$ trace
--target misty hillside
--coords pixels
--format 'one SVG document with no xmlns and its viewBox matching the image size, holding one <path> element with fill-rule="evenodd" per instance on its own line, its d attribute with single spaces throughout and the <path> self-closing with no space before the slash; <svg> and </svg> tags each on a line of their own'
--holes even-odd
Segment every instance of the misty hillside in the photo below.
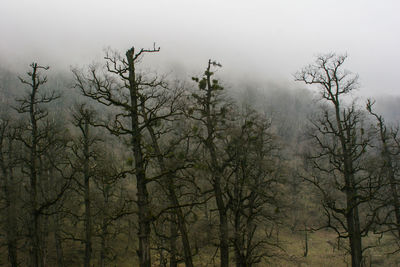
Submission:
<svg viewBox="0 0 400 267">
<path fill-rule="evenodd" d="M 397 125 L 400 111 L 398 97 L 360 98 L 351 93 L 358 89 L 358 76 L 344 68 L 347 56 L 332 54 L 318 55 L 313 62 L 295 73 L 296 87 L 280 84 L 230 79 L 219 62 L 210 60 L 188 77 L 160 74 L 140 65 L 150 54 L 159 54 L 159 48 L 132 48 L 121 54 L 109 50 L 101 63 L 73 68 L 69 71 L 55 71 L 40 63 L 33 63 L 18 73 L 2 65 L 0 75 L 1 116 L 0 121 L 1 212 L 0 229 L 3 245 L 0 250 L 0 264 L 12 266 L 274 266 L 392 266 L 399 264 L 400 210 L 398 194 L 400 142 Z"/>
<path fill-rule="evenodd" d="M 335 267 L 400 266 L 400 99 L 398 67 L 400 58 L 400 1 L 344 0 L 217 1 L 157 0 L 150 1 L 98 0 L 0 0 L 0 266 L 21 267 L 264 267 Z"/>
</svg>

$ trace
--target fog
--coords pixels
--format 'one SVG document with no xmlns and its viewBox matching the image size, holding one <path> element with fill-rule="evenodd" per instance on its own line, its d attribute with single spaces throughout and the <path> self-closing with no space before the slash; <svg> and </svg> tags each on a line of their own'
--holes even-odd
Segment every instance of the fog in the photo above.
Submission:
<svg viewBox="0 0 400 267">
<path fill-rule="evenodd" d="M 187 75 L 201 71 L 209 58 L 219 61 L 224 67 L 222 72 L 235 79 L 246 79 L 293 85 L 293 73 L 311 61 L 316 54 L 330 52 L 347 53 L 349 58 L 345 67 L 360 74 L 360 91 L 369 95 L 399 95 L 397 78 L 400 53 L 399 17 L 400 3 L 394 0 L 377 1 L 367 0 L 329 0 L 235 1 L 211 1 L 157 0 L 153 1 L 57 0 L 0 0 L 0 65 L 16 70 L 26 69 L 27 64 L 34 60 L 57 69 L 68 69 L 72 66 L 87 64 L 101 58 L 106 47 L 123 51 L 130 47 L 152 47 L 154 42 L 161 47 L 161 53 L 146 58 L 146 63 L 162 72 L 172 70 Z"/>
</svg>

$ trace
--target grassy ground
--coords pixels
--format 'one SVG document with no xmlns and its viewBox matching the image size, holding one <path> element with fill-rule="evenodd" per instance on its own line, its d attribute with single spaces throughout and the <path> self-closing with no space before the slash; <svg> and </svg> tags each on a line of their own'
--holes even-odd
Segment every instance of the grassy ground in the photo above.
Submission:
<svg viewBox="0 0 400 267">
<path fill-rule="evenodd" d="M 259 266 L 285 266 L 289 267 L 294 266 L 298 267 L 302 266 L 331 267 L 351 266 L 351 260 L 346 248 L 349 240 L 343 240 L 338 244 L 335 233 L 322 230 L 320 231 L 308 234 L 308 252 L 306 257 L 304 256 L 305 248 L 305 238 L 304 233 L 298 233 L 294 234 L 287 232 L 282 237 L 287 255 L 289 260 L 277 260 Z M 400 253 L 392 253 L 396 247 L 390 238 L 381 238 L 377 235 L 371 235 L 363 239 L 363 247 L 373 246 L 364 252 L 365 262 L 365 266 L 400 266 Z"/>
<path fill-rule="evenodd" d="M 351 266 L 351 260 L 347 252 L 346 248 L 348 240 L 343 240 L 338 245 L 335 233 L 323 230 L 308 234 L 308 252 L 306 257 L 304 256 L 305 248 L 305 237 L 303 232 L 292 233 L 289 229 L 285 232 L 281 233 L 280 240 L 280 244 L 283 249 L 277 258 L 272 258 L 267 262 L 260 263 L 257 267 L 265 267 L 269 266 L 284 267 L 303 267 L 307 266 L 324 267 L 342 267 Z M 363 246 L 378 245 L 365 251 L 364 255 L 365 259 L 365 266 L 384 266 L 393 267 L 400 266 L 400 253 L 393 253 L 395 246 L 389 238 L 385 238 L 379 239 L 379 236 L 369 236 L 363 240 Z M 211 267 L 218 266 L 218 254 L 215 261 L 210 260 L 211 256 L 216 252 L 214 248 L 204 250 L 200 255 L 195 257 L 196 262 L 194 266 L 203 267 Z M 184 267 L 184 263 L 179 266 Z M 231 257 L 234 257 L 232 252 Z"/>
<path fill-rule="evenodd" d="M 308 234 L 308 252 L 306 257 L 304 256 L 305 248 L 305 239 L 304 232 L 299 232 L 293 233 L 288 229 L 284 231 L 280 231 L 279 242 L 282 250 L 278 250 L 277 256 L 254 267 L 304 267 L 308 266 L 323 267 L 342 267 L 351 266 L 350 258 L 345 248 L 347 245 L 348 240 L 344 240 L 338 245 L 335 233 L 323 230 Z M 372 235 L 363 239 L 363 247 L 377 245 L 369 249 L 364 252 L 365 262 L 366 267 L 377 266 L 400 267 L 400 252 L 393 253 L 399 246 L 393 242 L 393 238 L 376 236 Z M 210 267 L 219 266 L 218 257 L 218 252 L 214 247 L 210 246 L 201 248 L 200 253 L 194 257 L 194 265 L 197 267 Z M 135 251 L 127 251 L 125 256 L 118 259 L 115 265 L 120 267 L 137 266 L 135 255 Z M 7 252 L 5 247 L 0 247 L 0 266 L 7 266 Z M 153 260 L 153 266 L 160 266 L 156 254 L 152 254 L 156 257 Z M 117 249 L 124 249 L 124 244 L 121 242 Z M 76 252 L 78 258 L 83 256 Z M 231 260 L 235 256 L 231 252 Z M 184 267 L 183 262 L 178 267 Z M 230 266 L 235 266 L 233 262 Z"/>
</svg>

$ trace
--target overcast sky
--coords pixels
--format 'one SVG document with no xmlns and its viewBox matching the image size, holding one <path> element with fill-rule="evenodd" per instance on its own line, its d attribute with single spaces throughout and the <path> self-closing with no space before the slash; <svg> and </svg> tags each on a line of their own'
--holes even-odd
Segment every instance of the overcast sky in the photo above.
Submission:
<svg viewBox="0 0 400 267">
<path fill-rule="evenodd" d="M 231 0 L 151 0 L 119 0 L 0 0 L 0 64 L 16 68 L 25 67 L 33 60 L 59 68 L 69 69 L 70 65 L 82 65 L 101 58 L 104 48 L 109 47 L 123 51 L 130 47 L 151 47 L 154 41 L 161 49 L 160 55 L 151 55 L 149 61 L 155 68 L 185 70 L 190 74 L 204 69 L 209 57 L 223 63 L 223 71 L 237 77 L 278 82 L 291 82 L 293 73 L 313 60 L 316 54 L 330 52 L 347 53 L 349 57 L 346 66 L 349 70 L 359 73 L 362 90 L 370 94 L 400 94 L 399 78 L 400 46 L 400 1 L 396 0 L 254 0 L 241 1 Z"/>
</svg>

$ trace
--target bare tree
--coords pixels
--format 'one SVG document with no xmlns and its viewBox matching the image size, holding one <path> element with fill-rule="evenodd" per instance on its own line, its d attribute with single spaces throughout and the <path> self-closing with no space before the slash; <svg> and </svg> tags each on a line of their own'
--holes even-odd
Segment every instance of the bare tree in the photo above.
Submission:
<svg viewBox="0 0 400 267">
<path fill-rule="evenodd" d="M 384 228 L 377 231 L 382 232 L 395 231 L 397 240 L 400 240 L 400 204 L 398 184 L 398 168 L 397 163 L 400 152 L 398 130 L 392 127 L 388 127 L 383 117 L 375 112 L 373 109 L 374 101 L 368 99 L 366 108 L 370 114 L 374 117 L 377 122 L 378 131 L 377 132 L 379 143 L 380 160 L 376 161 L 381 165 L 377 168 L 379 175 L 383 176 L 381 192 L 379 198 L 380 204 L 383 209 L 383 214 L 377 218 L 377 224 Z"/>
<path fill-rule="evenodd" d="M 312 121 L 312 132 L 310 133 L 315 150 L 311 152 L 308 158 L 310 172 L 304 178 L 315 185 L 323 199 L 323 206 L 327 220 L 327 227 L 334 229 L 341 238 L 349 238 L 352 263 L 352 267 L 358 267 L 362 265 L 362 236 L 366 235 L 372 223 L 374 214 L 369 214 L 360 222 L 360 209 L 363 203 L 368 202 L 377 189 L 363 169 L 365 163 L 370 136 L 363 126 L 363 115 L 354 105 L 346 106 L 345 102 L 345 96 L 352 92 L 357 86 L 358 76 L 342 69 L 347 56 L 338 56 L 334 54 L 326 55 L 318 56 L 314 64 L 309 65 L 295 75 L 295 79 L 310 85 L 317 85 L 326 106 L 319 117 Z"/>
<path fill-rule="evenodd" d="M 56 126 L 56 122 L 48 117 L 48 112 L 44 105 L 50 103 L 60 97 L 53 91 L 46 92 L 42 87 L 47 81 L 47 77 L 41 75 L 40 70 L 49 70 L 49 67 L 40 66 L 36 63 L 30 64 L 31 70 L 27 73 L 29 80 L 19 77 L 21 82 L 29 87 L 29 91 L 27 96 L 16 101 L 20 104 L 16 109 L 19 113 L 27 115 L 27 122 L 22 124 L 19 128 L 16 136 L 18 140 L 22 142 L 27 151 L 27 157 L 23 157 L 23 161 L 22 172 L 28 176 L 29 181 L 29 185 L 28 189 L 29 199 L 28 203 L 29 211 L 28 233 L 29 241 L 30 261 L 29 266 L 39 267 L 45 265 L 44 244 L 42 228 L 40 224 L 40 217 L 48 212 L 62 197 L 69 185 L 69 180 L 65 180 L 61 177 L 60 183 L 54 179 L 50 180 L 50 176 L 54 175 L 53 170 L 61 175 L 62 167 L 55 165 L 67 163 L 56 163 L 56 159 L 51 153 L 57 154 L 57 150 L 61 151 L 66 142 L 61 135 L 61 129 Z M 52 182 L 53 186 L 48 185 Z M 49 190 L 51 186 L 52 191 Z"/>
<path fill-rule="evenodd" d="M 125 59 L 115 53 L 106 55 L 106 68 L 108 73 L 103 75 L 99 74 L 95 67 L 91 68 L 88 75 L 86 76 L 76 70 L 73 71 L 77 83 L 76 86 L 81 90 L 82 94 L 104 105 L 113 107 L 116 112 L 114 117 L 111 123 L 102 124 L 113 134 L 119 136 L 129 136 L 132 153 L 136 179 L 137 193 L 138 219 L 138 228 L 139 244 L 137 253 L 139 258 L 139 265 L 142 267 L 151 267 L 150 241 L 151 222 L 153 219 L 150 212 L 149 195 L 147 185 L 152 180 L 147 177 L 146 170 L 147 166 L 143 144 L 143 137 L 146 126 L 143 122 L 140 112 L 141 105 L 148 105 L 141 101 L 152 101 L 152 97 L 142 98 L 148 88 L 151 92 L 157 87 L 163 84 L 156 79 L 148 79 L 137 70 L 137 65 L 141 59 L 145 54 L 158 52 L 160 48 L 144 49 L 137 50 L 133 47 L 126 52 Z"/>
<path fill-rule="evenodd" d="M 229 267 L 229 238 L 228 215 L 228 203 L 225 190 L 225 172 L 230 161 L 226 154 L 219 150 L 221 141 L 221 133 L 228 127 L 229 113 L 234 110 L 231 102 L 224 98 L 221 93 L 223 88 L 216 79 L 213 79 L 213 68 L 222 66 L 219 63 L 209 60 L 207 67 L 202 78 L 192 78 L 198 85 L 199 91 L 193 93 L 194 104 L 188 110 L 188 116 L 198 123 L 199 129 L 197 137 L 200 141 L 202 146 L 208 155 L 204 163 L 210 177 L 209 181 L 211 185 L 219 216 L 219 239 L 220 261 L 221 267 Z"/>
<path fill-rule="evenodd" d="M 231 213 L 230 217 L 233 227 L 233 244 L 236 266 L 240 267 L 253 266 L 265 258 L 274 256 L 280 245 L 271 238 L 273 230 L 279 222 L 281 201 L 278 196 L 281 191 L 279 187 L 281 172 L 279 166 L 278 148 L 276 139 L 270 130 L 271 123 L 246 106 L 243 113 L 239 115 L 237 128 L 230 131 L 227 135 L 229 139 L 226 146 L 226 152 L 233 159 L 230 165 L 233 178 L 227 182 L 231 185 L 227 191 Z"/>
<path fill-rule="evenodd" d="M 177 160 L 177 158 L 169 155 L 176 151 L 179 144 L 188 137 L 184 134 L 174 140 L 170 138 L 169 145 L 163 145 L 162 138 L 167 134 L 172 132 L 175 126 L 173 122 L 183 118 L 180 112 L 181 107 L 180 102 L 183 92 L 180 88 L 173 89 L 163 88 L 159 88 L 157 92 L 142 96 L 141 107 L 141 112 L 145 126 L 151 141 L 152 153 L 147 153 L 155 157 L 160 172 L 160 176 L 164 178 L 162 183 L 167 189 L 167 195 L 174 214 L 170 220 L 171 226 L 171 253 L 170 267 L 177 267 L 176 246 L 174 236 L 176 232 L 175 226 L 177 221 L 177 226 L 181 235 L 185 266 L 189 267 L 193 267 L 192 253 L 184 214 L 176 190 L 176 183 L 175 181 L 178 177 L 177 172 L 182 169 L 186 168 L 187 162 L 184 160 Z M 149 105 L 149 98 L 155 98 L 154 105 Z M 173 164 L 169 163 L 173 158 Z M 146 107 L 144 103 L 148 103 Z"/>
<path fill-rule="evenodd" d="M 131 207 L 132 202 L 128 195 L 129 191 L 125 190 L 126 183 L 123 183 L 128 172 L 121 169 L 120 164 L 113 160 L 114 156 L 110 153 L 104 152 L 105 155 L 98 157 L 96 161 L 99 165 L 95 170 L 94 183 L 94 190 L 92 190 L 94 197 L 93 205 L 94 209 L 93 221 L 94 235 L 98 240 L 98 261 L 97 265 L 101 267 L 109 266 L 110 263 L 116 262 L 118 257 L 121 253 L 115 249 L 113 247 L 124 234 L 121 229 L 122 219 L 134 213 Z"/>
<path fill-rule="evenodd" d="M 19 196 L 18 181 L 15 176 L 15 172 L 18 165 L 18 159 L 16 150 L 18 149 L 15 137 L 15 128 L 10 118 L 3 116 L 0 120 L 0 157 L 1 177 L 1 181 L 0 185 L 3 193 L 1 199 L 4 199 L 4 207 L 2 207 L 2 217 L 3 219 L 1 223 L 6 233 L 6 243 L 8 251 L 8 259 L 11 266 L 14 267 L 18 267 L 18 241 L 19 237 L 18 228 L 19 224 L 16 212 L 19 209 L 18 205 L 19 201 L 18 200 Z"/>
<path fill-rule="evenodd" d="M 75 160 L 73 160 L 72 166 L 76 171 L 77 175 L 83 176 L 82 180 L 80 176 L 75 179 L 78 185 L 79 192 L 82 192 L 84 205 L 84 230 L 85 234 L 84 239 L 85 248 L 84 261 L 84 267 L 91 267 L 92 251 L 92 234 L 93 230 L 91 209 L 92 211 L 91 196 L 91 184 L 94 173 L 93 166 L 96 165 L 92 162 L 96 159 L 96 152 L 93 147 L 100 140 L 92 133 L 92 129 L 94 122 L 94 117 L 95 115 L 94 110 L 89 107 L 85 104 L 81 104 L 76 106 L 73 112 L 73 125 L 79 129 L 79 136 L 71 147 Z"/>
</svg>

